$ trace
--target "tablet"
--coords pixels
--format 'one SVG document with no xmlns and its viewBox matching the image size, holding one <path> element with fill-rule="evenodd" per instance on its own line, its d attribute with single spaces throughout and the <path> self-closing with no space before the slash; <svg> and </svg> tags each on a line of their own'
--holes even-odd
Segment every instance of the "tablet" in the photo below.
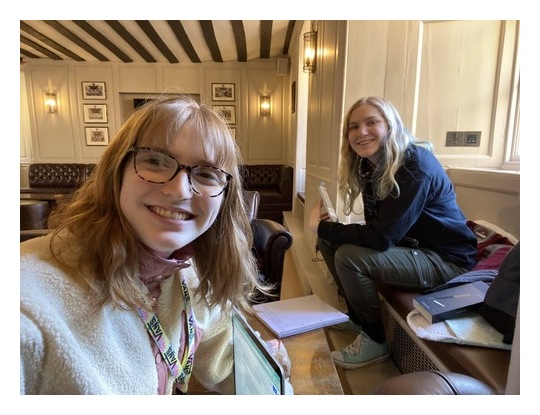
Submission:
<svg viewBox="0 0 540 415">
<path fill-rule="evenodd" d="M 232 316 L 233 330 L 234 369 L 235 387 L 235 394 L 240 395 L 285 395 L 285 377 L 284 372 L 281 366 L 273 356 L 265 343 L 249 324 L 247 320 L 237 308 L 234 307 Z"/>
</svg>

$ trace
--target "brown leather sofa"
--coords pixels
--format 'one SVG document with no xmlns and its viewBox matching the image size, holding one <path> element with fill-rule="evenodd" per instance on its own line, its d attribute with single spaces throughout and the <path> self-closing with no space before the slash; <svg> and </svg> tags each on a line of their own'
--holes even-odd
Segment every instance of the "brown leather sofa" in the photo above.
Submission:
<svg viewBox="0 0 540 415">
<path fill-rule="evenodd" d="M 95 164 L 89 163 L 34 163 L 29 165 L 28 176 L 30 188 L 21 189 L 21 193 L 34 194 L 62 194 L 69 193 L 80 186 L 93 171 Z"/>
<path fill-rule="evenodd" d="M 47 222 L 50 211 L 50 207 L 48 202 L 43 200 L 21 199 L 20 202 L 20 229 L 25 230 L 46 229 L 48 226 Z"/>
<path fill-rule="evenodd" d="M 492 395 L 496 394 L 494 390 L 482 382 L 472 377 L 458 373 L 435 371 L 424 371 L 420 372 L 415 372 L 394 377 L 387 380 L 377 387 L 372 393 L 376 395 Z"/>
<path fill-rule="evenodd" d="M 28 176 L 29 188 L 20 188 L 20 227 L 21 231 L 30 231 L 48 228 L 47 222 L 49 214 L 56 204 L 59 199 L 67 197 L 84 182 L 94 169 L 95 164 L 72 163 L 35 163 L 29 165 Z"/>
<path fill-rule="evenodd" d="M 89 163 L 34 163 L 29 165 L 28 176 L 29 188 L 20 188 L 20 196 L 21 200 L 28 200 L 47 201 L 51 211 L 60 199 L 68 197 L 87 179 L 94 169 L 95 164 Z"/>
<path fill-rule="evenodd" d="M 241 166 L 242 183 L 245 190 L 258 192 L 260 196 L 260 202 L 258 212 L 258 219 L 269 219 L 282 224 L 283 222 L 283 211 L 292 211 L 293 189 L 293 167 L 286 165 L 276 164 L 265 165 L 261 164 L 255 165 L 245 165 Z"/>
<path fill-rule="evenodd" d="M 262 219 L 269 219 L 282 224 L 283 220 L 282 212 L 292 210 L 293 181 L 293 167 L 286 165 L 276 164 L 266 165 L 259 164 L 255 165 L 244 165 L 240 166 L 242 184 L 245 190 L 259 192 L 260 200 L 257 218 Z M 52 208 L 56 200 L 73 192 L 93 171 L 95 164 L 89 163 L 34 163 L 29 165 L 29 188 L 21 188 L 21 197 L 30 198 L 37 200 L 48 200 Z"/>
<path fill-rule="evenodd" d="M 246 205 L 246 209 L 252 225 L 254 241 L 253 246 L 253 251 L 258 263 L 260 278 L 274 286 L 270 296 L 260 294 L 258 301 L 265 302 L 279 300 L 283 275 L 285 255 L 287 250 L 291 247 L 293 240 L 292 234 L 281 224 L 273 220 L 258 218 L 258 211 L 260 204 L 260 196 L 258 192 L 254 191 L 244 191 L 244 198 Z"/>
</svg>

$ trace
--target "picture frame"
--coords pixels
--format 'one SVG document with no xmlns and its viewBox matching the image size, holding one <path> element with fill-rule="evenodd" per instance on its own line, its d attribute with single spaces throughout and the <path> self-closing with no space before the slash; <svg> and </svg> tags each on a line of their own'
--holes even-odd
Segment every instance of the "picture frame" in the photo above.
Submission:
<svg viewBox="0 0 540 415">
<path fill-rule="evenodd" d="M 225 121 L 229 124 L 236 124 L 236 115 L 235 106 L 233 105 L 228 105 L 220 106 L 214 105 L 213 109 L 218 112 L 224 117 Z"/>
<path fill-rule="evenodd" d="M 230 129 L 232 137 L 236 139 L 236 128 L 234 127 L 230 127 Z"/>
<path fill-rule="evenodd" d="M 82 82 L 82 89 L 83 99 L 88 100 L 106 100 L 106 86 L 105 82 Z"/>
<path fill-rule="evenodd" d="M 212 91 L 212 101 L 235 101 L 235 83 L 211 83 Z"/>
<path fill-rule="evenodd" d="M 107 123 L 108 121 L 107 112 L 107 108 L 106 104 L 83 104 L 84 118 L 84 123 Z"/>
<path fill-rule="evenodd" d="M 109 136 L 108 127 L 85 127 L 86 145 L 91 146 L 107 146 L 109 143 Z"/>
</svg>

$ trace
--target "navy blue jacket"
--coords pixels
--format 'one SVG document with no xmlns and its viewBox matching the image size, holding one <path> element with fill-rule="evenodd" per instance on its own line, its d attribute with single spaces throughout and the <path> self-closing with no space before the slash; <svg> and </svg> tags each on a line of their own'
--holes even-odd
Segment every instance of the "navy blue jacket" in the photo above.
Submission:
<svg viewBox="0 0 540 415">
<path fill-rule="evenodd" d="M 405 237 L 417 240 L 420 248 L 433 250 L 445 260 L 463 268 L 470 269 L 476 264 L 476 254 L 477 240 L 475 234 L 466 226 L 466 218 L 457 203 L 453 185 L 438 160 L 431 151 L 419 146 L 412 145 L 407 149 L 405 161 L 396 173 L 396 180 L 400 187 L 400 194 L 397 198 L 391 195 L 377 202 L 377 207 L 373 217 L 366 211 L 366 224 L 344 224 L 325 221 L 321 221 L 318 228 L 318 237 L 339 244 L 346 243 L 369 247 L 378 251 L 384 251 L 392 247 L 402 244 Z M 362 194 L 365 206 L 374 204 L 364 190 Z"/>
</svg>

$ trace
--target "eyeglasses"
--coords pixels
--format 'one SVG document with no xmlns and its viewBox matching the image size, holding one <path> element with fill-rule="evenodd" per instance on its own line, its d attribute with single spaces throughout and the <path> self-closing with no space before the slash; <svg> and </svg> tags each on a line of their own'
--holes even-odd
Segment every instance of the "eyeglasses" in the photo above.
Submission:
<svg viewBox="0 0 540 415">
<path fill-rule="evenodd" d="M 133 147 L 128 150 L 134 154 L 133 161 L 135 171 L 139 177 L 149 182 L 157 184 L 163 184 L 172 180 L 182 169 L 186 170 L 191 189 L 198 194 L 210 197 L 218 197 L 225 189 L 233 176 L 223 170 L 212 166 L 200 165 L 202 166 L 189 166 L 180 164 L 172 155 L 163 150 L 146 147 Z"/>
</svg>

